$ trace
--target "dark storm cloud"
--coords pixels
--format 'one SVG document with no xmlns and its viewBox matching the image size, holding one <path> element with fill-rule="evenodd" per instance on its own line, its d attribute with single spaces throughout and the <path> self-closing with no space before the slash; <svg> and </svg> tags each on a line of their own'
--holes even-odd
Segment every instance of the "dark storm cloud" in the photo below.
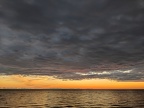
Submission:
<svg viewBox="0 0 144 108">
<path fill-rule="evenodd" d="M 143 77 L 143 71 L 139 72 L 139 68 L 143 67 L 144 59 L 144 30 L 143 32 L 144 24 L 144 0 L 127 0 L 123 1 L 105 0 L 12 0 L 14 1 L 6 0 L 0 0 L 0 61 L 1 67 L 10 68 L 16 68 L 15 71 L 9 71 L 2 68 L 1 73 L 10 74 L 25 74 L 46 75 L 55 76 L 59 78 L 70 79 L 97 78 L 106 78 L 120 80 L 141 80 Z M 111 73 L 107 75 L 105 74 L 99 74 L 89 75 L 90 70 L 95 72 L 95 73 L 107 71 Z M 120 72 L 127 69 L 131 70 L 132 68 L 133 72 L 129 73 Z M 22 72 L 23 68 L 27 69 L 28 68 L 34 70 L 32 71 L 26 70 Z M 41 71 L 34 72 L 35 68 L 40 68 Z M 113 73 L 112 71 L 116 71 L 118 70 L 122 70 L 117 73 Z M 78 72 L 83 73 L 86 75 L 76 74 Z M 49 69 L 42 71 L 46 66 Z"/>
</svg>

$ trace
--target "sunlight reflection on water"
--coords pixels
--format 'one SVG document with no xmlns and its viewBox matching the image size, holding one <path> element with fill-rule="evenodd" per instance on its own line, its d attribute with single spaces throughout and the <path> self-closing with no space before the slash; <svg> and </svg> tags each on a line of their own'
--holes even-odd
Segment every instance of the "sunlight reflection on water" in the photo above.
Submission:
<svg viewBox="0 0 144 108">
<path fill-rule="evenodd" d="M 143 97 L 144 91 L 142 90 L 0 90 L 0 108 L 70 108 L 68 107 L 75 108 L 144 108 L 144 95 Z"/>
</svg>

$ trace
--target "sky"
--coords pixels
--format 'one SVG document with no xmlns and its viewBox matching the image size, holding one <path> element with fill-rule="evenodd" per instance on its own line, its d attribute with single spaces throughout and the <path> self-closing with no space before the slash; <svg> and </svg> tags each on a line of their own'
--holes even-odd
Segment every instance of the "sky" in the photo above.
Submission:
<svg viewBox="0 0 144 108">
<path fill-rule="evenodd" d="M 144 0 L 67 0 L 0 0 L 0 88 L 80 88 L 103 89 L 144 89 L 144 16 Z"/>
</svg>

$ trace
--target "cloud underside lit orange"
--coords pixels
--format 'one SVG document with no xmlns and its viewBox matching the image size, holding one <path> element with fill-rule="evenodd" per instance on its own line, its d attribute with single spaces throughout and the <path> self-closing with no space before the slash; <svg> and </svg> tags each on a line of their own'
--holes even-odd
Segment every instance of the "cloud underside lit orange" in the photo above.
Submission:
<svg viewBox="0 0 144 108">
<path fill-rule="evenodd" d="M 13 75 L 7 76 L 1 75 L 0 78 L 1 83 L 0 84 L 0 88 L 27 88 L 50 89 L 54 89 L 52 88 L 59 89 L 59 88 L 66 89 L 144 89 L 144 84 L 143 80 L 142 82 L 129 81 L 125 82 L 119 82 L 111 80 L 105 79 L 94 79 L 76 80 L 65 80 L 57 79 L 52 77 L 44 76 L 29 76 Z"/>
</svg>

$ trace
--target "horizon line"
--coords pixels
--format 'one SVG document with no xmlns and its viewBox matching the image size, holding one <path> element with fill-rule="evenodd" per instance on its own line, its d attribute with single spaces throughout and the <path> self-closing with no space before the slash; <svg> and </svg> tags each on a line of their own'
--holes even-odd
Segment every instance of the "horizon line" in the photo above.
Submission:
<svg viewBox="0 0 144 108">
<path fill-rule="evenodd" d="M 93 88 L 95 89 L 89 88 L 83 88 L 85 89 L 81 88 L 0 88 L 0 90 L 144 90 L 144 88 L 135 88 L 131 89 L 130 87 L 130 89 L 126 88 L 127 89 L 123 88 L 113 88 L 107 89 L 109 88 L 103 89 L 101 89 L 97 88 L 99 89 Z"/>
</svg>

